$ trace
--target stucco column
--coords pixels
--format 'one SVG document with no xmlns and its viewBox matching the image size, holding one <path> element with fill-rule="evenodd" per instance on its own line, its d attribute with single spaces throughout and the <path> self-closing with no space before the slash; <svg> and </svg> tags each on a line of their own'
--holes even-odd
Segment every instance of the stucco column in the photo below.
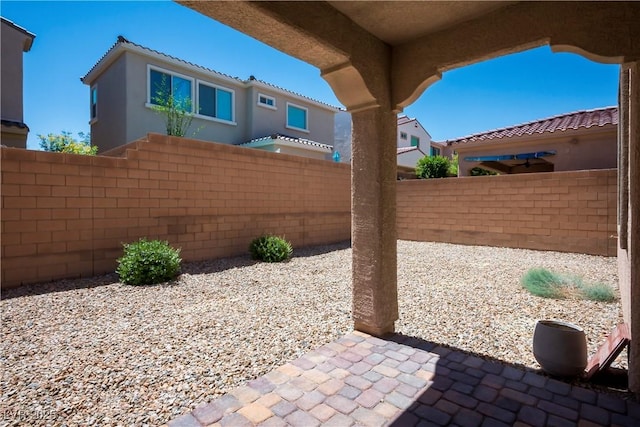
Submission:
<svg viewBox="0 0 640 427">
<path fill-rule="evenodd" d="M 629 390 L 640 394 L 640 118 L 640 62 L 624 63 L 621 68 L 619 107 L 619 183 L 620 187 L 618 203 L 619 211 L 619 244 L 618 255 L 619 279 L 624 318 L 630 327 L 632 339 L 629 350 Z"/>
<path fill-rule="evenodd" d="M 355 329 L 374 335 L 380 336 L 394 331 L 394 323 L 398 316 L 397 289 L 397 242 L 396 219 L 396 137 L 397 117 L 394 112 L 378 107 L 352 114 L 353 133 L 352 144 L 352 207 L 353 289 L 353 316 Z"/>
</svg>

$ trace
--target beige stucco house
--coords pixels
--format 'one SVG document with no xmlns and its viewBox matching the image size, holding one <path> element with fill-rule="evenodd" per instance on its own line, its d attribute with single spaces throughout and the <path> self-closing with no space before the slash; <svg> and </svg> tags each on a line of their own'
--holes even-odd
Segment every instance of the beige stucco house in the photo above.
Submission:
<svg viewBox="0 0 640 427">
<path fill-rule="evenodd" d="M 318 158 L 330 159 L 334 136 L 334 118 L 337 108 L 251 77 L 243 80 L 209 69 L 131 42 L 120 36 L 117 41 L 81 80 L 90 87 L 90 125 L 92 144 L 98 146 L 101 153 L 143 137 L 150 132 L 165 133 L 165 120 L 153 107 L 157 104 L 161 89 L 165 88 L 177 99 L 187 100 L 193 114 L 193 120 L 186 136 L 219 143 L 233 144 Z M 267 144 L 272 134 L 285 137 L 277 144 Z"/>
<path fill-rule="evenodd" d="M 1 76 L 1 127 L 0 144 L 7 146 L 25 148 L 29 129 L 24 121 L 23 106 L 23 53 L 31 50 L 35 35 L 11 21 L 1 17 L 1 32 L 0 36 L 2 69 Z"/>
<path fill-rule="evenodd" d="M 509 127 L 484 132 L 445 142 L 448 153 L 458 153 L 459 169 L 458 176 L 468 176 L 471 168 L 478 167 L 505 174 L 617 168 L 618 107 L 608 107 L 597 109 L 573 112 Z"/>
</svg>

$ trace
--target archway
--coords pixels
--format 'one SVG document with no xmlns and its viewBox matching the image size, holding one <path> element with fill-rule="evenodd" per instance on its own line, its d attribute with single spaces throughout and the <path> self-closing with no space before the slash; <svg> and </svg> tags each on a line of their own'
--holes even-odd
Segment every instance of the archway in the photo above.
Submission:
<svg viewBox="0 0 640 427">
<path fill-rule="evenodd" d="M 640 211 L 640 120 L 640 89 L 637 82 L 640 65 L 640 26 L 640 2 L 463 2 L 411 2 L 399 7 L 393 2 L 301 2 L 297 3 L 263 2 L 201 2 L 184 0 L 179 2 L 318 67 L 324 74 L 339 98 L 353 113 L 354 142 L 352 168 L 353 313 L 356 328 L 376 335 L 392 331 L 397 317 L 395 198 L 395 139 L 396 113 L 414 101 L 444 71 L 480 60 L 548 43 L 555 49 L 582 53 L 593 59 L 622 64 L 620 106 L 620 241 L 619 264 L 625 317 L 634 336 L 640 328 L 640 310 L 631 310 L 640 306 L 640 252 L 637 247 L 640 241 L 640 219 L 633 213 Z M 640 393 L 640 340 L 632 340 L 630 355 L 630 388 Z"/>
</svg>

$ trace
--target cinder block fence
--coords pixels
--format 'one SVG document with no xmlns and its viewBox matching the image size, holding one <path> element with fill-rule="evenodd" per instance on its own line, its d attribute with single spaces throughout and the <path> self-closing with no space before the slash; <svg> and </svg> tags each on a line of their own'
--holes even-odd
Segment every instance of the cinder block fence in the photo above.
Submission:
<svg viewBox="0 0 640 427">
<path fill-rule="evenodd" d="M 182 249 L 182 258 L 189 261 L 216 258 L 247 253 L 250 240 L 265 232 L 283 235 L 296 247 L 343 241 L 350 239 L 350 169 L 348 165 L 265 152 L 257 150 L 151 134 L 147 140 L 136 141 L 123 151 L 125 158 L 65 154 L 2 148 L 2 288 L 67 277 L 90 276 L 115 270 L 117 258 L 122 255 L 122 244 L 143 237 L 163 239 Z"/>
<path fill-rule="evenodd" d="M 399 239 L 548 250 L 610 256 L 616 256 L 616 221 L 617 169 L 472 177 L 450 179 L 412 180 L 399 183 L 397 197 L 398 209 L 397 214 L 398 234 Z"/>
<path fill-rule="evenodd" d="M 350 239 L 350 166 L 346 165 L 225 145 L 152 134 L 145 139 L 130 144 L 119 151 L 122 157 L 88 156 L 2 148 L 1 271 L 2 288 L 72 277 L 89 276 L 115 271 L 117 258 L 122 255 L 122 244 L 143 237 L 166 240 L 182 250 L 183 260 L 190 261 L 246 254 L 250 240 L 264 233 L 283 235 L 298 247 L 338 242 Z M 615 256 L 616 208 L 616 170 L 605 170 L 450 179 L 398 181 L 397 224 L 400 239 L 553 250 Z"/>
</svg>

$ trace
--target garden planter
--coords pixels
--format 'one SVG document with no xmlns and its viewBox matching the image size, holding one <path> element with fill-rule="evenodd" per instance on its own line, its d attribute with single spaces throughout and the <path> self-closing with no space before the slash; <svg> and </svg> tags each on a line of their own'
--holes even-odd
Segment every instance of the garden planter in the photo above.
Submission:
<svg viewBox="0 0 640 427">
<path fill-rule="evenodd" d="M 535 358 L 544 371 L 552 375 L 567 377 L 572 376 L 577 376 L 583 373 L 587 363 L 587 345 L 585 333 L 582 328 L 566 322 L 547 320 L 541 320 L 536 323 L 533 339 L 533 352 Z"/>
</svg>

